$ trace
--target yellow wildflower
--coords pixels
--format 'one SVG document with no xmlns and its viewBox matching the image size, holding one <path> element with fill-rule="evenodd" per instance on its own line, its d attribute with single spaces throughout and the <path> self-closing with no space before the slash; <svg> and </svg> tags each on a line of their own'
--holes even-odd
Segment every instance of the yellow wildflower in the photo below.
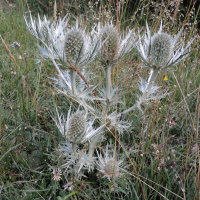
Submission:
<svg viewBox="0 0 200 200">
<path fill-rule="evenodd" d="M 167 81 L 168 79 L 166 75 L 164 78 L 164 81 Z"/>
</svg>

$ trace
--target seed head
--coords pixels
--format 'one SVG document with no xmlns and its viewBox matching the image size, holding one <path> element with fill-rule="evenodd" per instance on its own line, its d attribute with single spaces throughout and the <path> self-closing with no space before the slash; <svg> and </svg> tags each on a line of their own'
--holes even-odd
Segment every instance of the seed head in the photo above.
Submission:
<svg viewBox="0 0 200 200">
<path fill-rule="evenodd" d="M 151 61 L 153 63 L 157 66 L 164 66 L 169 62 L 171 54 L 172 54 L 173 48 L 173 42 L 171 36 L 166 33 L 159 33 L 161 34 L 156 34 L 152 37 L 150 53 Z"/>
<path fill-rule="evenodd" d="M 81 30 L 77 29 L 73 29 L 69 31 L 68 31 L 66 35 L 65 40 L 64 51 L 67 59 L 69 59 L 71 61 L 75 61 L 78 56 L 80 51 L 84 52 L 85 50 L 85 43 L 83 34 Z"/>
</svg>

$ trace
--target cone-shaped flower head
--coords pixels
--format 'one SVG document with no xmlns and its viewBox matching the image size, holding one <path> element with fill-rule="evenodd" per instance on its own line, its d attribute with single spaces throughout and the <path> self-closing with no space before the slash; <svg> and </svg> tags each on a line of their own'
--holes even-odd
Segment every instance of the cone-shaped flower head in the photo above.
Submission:
<svg viewBox="0 0 200 200">
<path fill-rule="evenodd" d="M 115 66 L 117 62 L 117 56 L 119 60 L 123 58 L 126 55 L 135 47 L 136 43 L 134 36 L 133 38 L 133 33 L 130 29 L 129 31 L 126 35 L 126 36 L 119 34 L 116 27 L 111 23 L 105 24 L 101 29 L 101 24 L 99 23 L 96 30 L 93 30 L 94 36 L 101 40 L 102 46 L 102 47 L 97 55 L 97 60 L 105 67 L 109 65 L 111 66 Z"/>
<path fill-rule="evenodd" d="M 106 25 L 102 35 L 102 41 L 106 40 L 105 41 L 105 42 L 102 48 L 102 52 L 104 57 L 105 57 L 105 59 L 109 61 L 109 60 L 113 60 L 115 58 L 117 51 L 117 44 L 118 36 L 116 28 L 111 24 L 112 25 Z"/>
<path fill-rule="evenodd" d="M 151 35 L 149 28 L 147 23 L 147 31 L 144 39 L 139 41 L 137 48 L 139 54 L 141 58 L 143 63 L 143 67 L 149 67 L 155 70 L 166 69 L 171 69 L 169 68 L 178 64 L 178 63 L 186 58 L 192 52 L 188 50 L 188 49 L 194 40 L 195 38 L 192 39 L 185 48 L 179 42 L 177 45 L 177 41 L 182 31 L 181 29 L 178 34 L 174 37 L 166 33 L 162 33 L 162 21 L 161 24 L 159 31 L 152 36 Z"/>
<path fill-rule="evenodd" d="M 72 115 L 69 120 L 68 128 L 67 132 L 68 132 L 66 136 L 67 140 L 71 142 L 75 142 L 76 144 L 76 140 L 77 142 L 78 138 L 82 138 L 82 136 L 85 132 L 86 126 L 86 116 L 83 112 L 79 111 L 78 111 Z"/>
<path fill-rule="evenodd" d="M 70 60 L 74 60 L 75 61 L 78 56 L 78 55 L 81 50 L 83 54 L 86 47 L 86 42 L 82 31 L 78 29 L 73 29 L 68 31 L 65 37 L 65 41 L 64 52 L 66 56 L 66 58 Z"/>
<path fill-rule="evenodd" d="M 93 128 L 93 124 L 95 120 L 94 118 L 93 121 L 90 121 L 87 116 L 87 112 L 83 111 L 78 111 L 70 116 L 71 110 L 71 106 L 68 112 L 67 120 L 66 121 L 62 114 L 60 116 L 57 110 L 57 116 L 58 120 L 54 120 L 59 130 L 63 136 L 67 140 L 72 143 L 79 144 L 79 143 L 83 143 L 87 141 L 94 136 L 102 133 L 102 128 L 105 126 L 100 126 L 99 128 L 95 129 Z"/>
<path fill-rule="evenodd" d="M 59 114 L 58 113 L 59 123 L 56 123 L 61 133 L 69 142 L 76 143 L 80 143 L 83 138 L 84 137 L 87 124 L 87 114 L 86 114 L 82 111 L 78 111 L 70 116 L 71 109 L 70 107 L 70 111 L 68 113 L 68 117 L 66 121 L 59 116 Z"/>
<path fill-rule="evenodd" d="M 121 176 L 120 172 L 119 172 L 121 164 L 122 164 L 123 160 L 119 160 L 119 161 L 116 160 L 114 154 L 115 156 L 114 152 L 110 153 L 108 151 L 108 146 L 107 144 L 106 152 L 104 158 L 103 157 L 100 152 L 100 155 L 97 150 L 98 157 L 98 161 L 97 166 L 98 164 L 98 169 L 102 174 L 103 172 L 104 177 L 108 178 L 110 181 L 112 178 L 115 179 Z"/>
<path fill-rule="evenodd" d="M 171 36 L 165 33 L 159 33 L 161 34 L 156 34 L 152 37 L 150 53 L 150 59 L 153 64 L 153 65 L 158 66 L 166 66 L 166 65 L 170 59 L 170 57 L 173 51 L 173 44 Z"/>
</svg>

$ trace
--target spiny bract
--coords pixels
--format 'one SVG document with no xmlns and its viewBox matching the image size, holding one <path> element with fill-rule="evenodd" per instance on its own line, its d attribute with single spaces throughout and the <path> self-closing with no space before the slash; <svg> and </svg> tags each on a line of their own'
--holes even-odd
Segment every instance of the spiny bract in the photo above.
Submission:
<svg viewBox="0 0 200 200">
<path fill-rule="evenodd" d="M 119 160 L 117 161 L 114 155 L 115 155 L 113 151 L 109 153 L 108 146 L 107 144 L 106 151 L 104 157 L 104 159 L 100 152 L 100 155 L 97 150 L 98 160 L 97 165 L 99 166 L 98 169 L 99 171 L 103 173 L 104 177 L 109 178 L 107 179 L 111 180 L 113 176 L 114 179 L 121 177 L 121 173 L 119 171 L 121 166 L 123 162 L 123 160 Z"/>
<path fill-rule="evenodd" d="M 116 166 L 116 162 L 114 158 L 110 159 L 106 162 L 106 164 L 103 169 L 104 173 L 106 177 L 110 177 L 110 178 L 114 175 L 116 177 L 120 176 L 119 175 L 119 168 L 117 164 Z"/>
</svg>

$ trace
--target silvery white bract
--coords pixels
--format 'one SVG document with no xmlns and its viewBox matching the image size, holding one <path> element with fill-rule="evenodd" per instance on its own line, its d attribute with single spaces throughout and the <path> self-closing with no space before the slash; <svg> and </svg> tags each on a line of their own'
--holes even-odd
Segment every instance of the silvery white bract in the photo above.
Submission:
<svg viewBox="0 0 200 200">
<path fill-rule="evenodd" d="M 119 116 L 117 116 L 117 122 L 116 119 L 116 111 L 112 112 L 108 117 L 109 121 L 110 119 L 111 124 L 113 127 L 114 128 L 116 127 L 118 132 L 123 133 L 125 131 L 131 131 L 132 127 L 132 123 L 128 121 L 119 119 Z"/>
<path fill-rule="evenodd" d="M 188 49 L 194 40 L 195 38 L 192 39 L 185 48 L 180 43 L 176 43 L 182 31 L 182 29 L 180 30 L 178 34 L 174 37 L 166 33 L 162 32 L 162 22 L 161 20 L 161 25 L 159 31 L 152 36 L 147 23 L 146 22 L 147 29 L 144 40 L 139 40 L 139 42 L 137 45 L 137 50 L 141 58 L 144 65 L 143 67 L 149 67 L 155 70 L 166 69 L 170 69 L 170 67 L 174 66 L 184 59 L 192 52 L 188 50 Z"/>
<path fill-rule="evenodd" d="M 65 172 L 69 173 L 67 174 L 72 173 L 78 175 L 79 177 L 84 176 L 82 172 L 81 174 L 81 170 L 85 169 L 89 171 L 89 172 L 94 169 L 95 161 L 96 158 L 91 156 L 87 154 L 82 150 L 77 151 L 79 152 L 74 152 L 72 148 L 72 145 L 68 142 L 67 142 L 60 144 L 58 150 L 60 153 L 60 157 L 62 157 L 64 162 L 65 163 L 62 163 L 61 167 L 65 169 Z"/>
<path fill-rule="evenodd" d="M 117 28 L 112 23 L 108 24 L 110 23 L 105 24 L 101 29 L 101 25 L 99 22 L 97 28 L 93 30 L 92 34 L 94 34 L 94 37 L 100 39 L 102 44 L 102 47 L 97 55 L 96 59 L 105 67 L 108 66 L 115 66 L 117 63 L 117 56 L 119 60 L 123 58 L 126 55 L 135 47 L 136 43 L 135 39 L 131 30 L 125 35 L 127 36 L 122 35 L 117 32 Z"/>
<path fill-rule="evenodd" d="M 93 100 L 96 98 L 92 97 L 92 94 L 93 90 L 99 85 L 94 86 L 90 85 L 90 90 L 87 86 L 81 77 L 77 75 L 76 71 L 75 73 L 75 87 L 72 88 L 72 82 L 71 78 L 72 76 L 70 71 L 68 70 L 60 70 L 59 73 L 56 78 L 51 78 L 54 82 L 57 92 L 60 93 L 68 95 L 74 98 L 82 104 L 88 108 L 93 111 L 93 108 L 86 103 L 89 100 Z M 82 73 L 87 80 L 90 81 L 90 79 L 88 78 L 91 74 L 90 70 L 86 73 Z M 62 74 L 62 75 L 60 74 L 61 72 Z"/>
<path fill-rule="evenodd" d="M 140 96 L 139 97 L 136 104 L 138 108 L 138 109 L 142 111 L 141 106 L 141 104 L 150 104 L 150 101 L 159 99 L 160 101 L 160 99 L 165 97 L 165 96 L 162 92 L 158 92 L 159 87 L 154 85 L 153 83 L 148 82 L 147 83 L 145 79 L 140 78 L 139 90 L 142 92 L 142 95 Z M 149 90 L 146 89 L 148 88 Z"/>
<path fill-rule="evenodd" d="M 116 106 L 116 100 L 117 102 L 117 103 L 121 103 L 121 104 L 124 102 L 120 102 L 119 99 L 117 101 L 116 95 L 117 87 L 114 88 L 111 84 L 110 93 L 110 97 L 108 100 L 106 97 L 106 88 L 102 88 L 104 87 L 98 89 L 99 93 L 101 99 L 100 99 L 102 104 L 105 106 L 106 105 L 106 101 L 109 101 L 109 105 L 110 107 L 115 106 Z M 119 95 L 120 95 L 119 91 L 118 94 Z"/>
<path fill-rule="evenodd" d="M 97 169 L 103 174 L 103 178 L 104 177 L 111 181 L 113 179 L 115 180 L 121 176 L 121 173 L 119 171 L 121 166 L 123 162 L 123 160 L 119 160 L 117 161 L 115 157 L 115 154 L 114 149 L 111 153 L 110 151 L 109 153 L 108 146 L 107 144 L 106 151 L 105 153 L 104 151 L 104 157 L 97 151 L 98 158 L 98 162 L 97 163 L 98 167 Z"/>
<path fill-rule="evenodd" d="M 96 129 L 93 128 L 93 126 L 95 119 L 94 119 L 91 121 L 89 121 L 87 117 L 87 113 L 84 113 L 84 111 L 78 111 L 72 115 L 70 117 L 71 110 L 71 106 L 70 109 L 69 109 L 67 118 L 66 120 L 62 114 L 59 115 L 58 110 L 57 112 L 57 116 L 58 120 L 54 120 L 60 132 L 63 136 L 65 138 L 70 142 L 77 144 L 83 143 L 89 140 L 93 137 L 98 135 L 102 133 L 102 131 L 101 129 L 105 126 L 103 125 Z"/>
<path fill-rule="evenodd" d="M 38 16 L 38 21 L 35 20 L 34 21 L 30 13 L 30 21 L 27 20 L 26 16 L 24 16 L 26 24 L 31 34 L 37 38 L 35 39 L 37 39 L 43 42 L 47 48 L 47 50 L 50 50 L 51 48 L 52 52 L 50 53 L 54 52 L 53 48 L 55 47 L 56 51 L 61 52 L 63 51 L 64 47 L 65 33 L 66 35 L 67 25 L 70 18 L 69 18 L 67 14 L 63 19 L 59 18 L 55 27 L 53 21 L 47 20 L 46 15 L 42 21 L 39 15 Z"/>
</svg>

